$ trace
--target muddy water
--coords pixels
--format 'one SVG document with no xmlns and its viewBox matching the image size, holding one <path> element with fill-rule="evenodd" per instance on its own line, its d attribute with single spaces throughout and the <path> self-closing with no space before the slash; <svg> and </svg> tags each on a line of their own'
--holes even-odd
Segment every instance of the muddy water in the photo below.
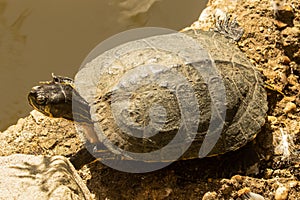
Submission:
<svg viewBox="0 0 300 200">
<path fill-rule="evenodd" d="M 95 0 L 82 1 L 80 0 L 54 0 L 50 1 L 28 0 L 0 0 L 0 90 L 1 94 L 0 113 L 0 131 L 15 123 L 18 118 L 25 116 L 30 112 L 31 108 L 27 103 L 27 94 L 31 87 L 36 84 L 41 80 L 49 80 L 52 73 L 73 77 L 78 69 L 85 56 L 99 43 L 108 37 L 125 30 L 136 27 L 151 26 L 163 27 L 178 30 L 192 23 L 198 17 L 207 2 L 203 0 Z"/>
</svg>

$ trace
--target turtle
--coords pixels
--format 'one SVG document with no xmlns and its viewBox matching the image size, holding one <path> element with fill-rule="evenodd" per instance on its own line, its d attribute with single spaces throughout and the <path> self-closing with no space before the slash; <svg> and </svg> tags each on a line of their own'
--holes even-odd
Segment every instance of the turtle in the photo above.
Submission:
<svg viewBox="0 0 300 200">
<path fill-rule="evenodd" d="M 190 29 L 175 33 L 153 36 L 125 43 L 103 53 L 87 64 L 75 75 L 75 82 L 70 78 L 53 75 L 52 81 L 44 82 L 32 88 L 28 96 L 29 103 L 35 109 L 50 117 L 61 117 L 78 122 L 85 127 L 92 127 L 84 133 L 88 138 L 87 143 L 93 146 L 93 151 L 102 153 L 113 152 L 113 156 L 102 156 L 103 160 L 109 159 L 130 160 L 133 155 L 146 155 L 151 155 L 145 162 L 169 162 L 179 159 L 183 160 L 214 156 L 237 150 L 253 140 L 264 125 L 268 108 L 267 96 L 262 75 L 253 65 L 246 56 L 237 46 L 235 41 L 239 40 L 242 34 L 242 29 L 234 24 L 226 22 L 217 25 L 218 30 L 205 31 L 196 29 Z M 78 168 L 92 160 L 91 155 L 89 158 L 73 161 Z M 80 84 L 79 88 L 76 83 L 76 79 Z M 102 67 L 95 71 L 98 65 Z M 157 153 L 152 157 L 151 152 Z M 97 131 L 101 132 L 100 136 Z"/>
</svg>

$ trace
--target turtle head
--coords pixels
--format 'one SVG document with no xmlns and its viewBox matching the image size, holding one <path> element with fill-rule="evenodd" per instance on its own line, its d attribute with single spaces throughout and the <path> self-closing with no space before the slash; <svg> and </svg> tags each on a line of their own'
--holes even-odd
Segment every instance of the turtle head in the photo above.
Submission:
<svg viewBox="0 0 300 200">
<path fill-rule="evenodd" d="M 73 119 L 72 110 L 72 95 L 73 89 L 72 85 L 53 81 L 49 82 L 45 82 L 38 86 L 33 87 L 28 95 L 28 100 L 30 105 L 35 109 L 39 111 L 47 116 L 54 117 L 61 117 L 72 120 Z"/>
<path fill-rule="evenodd" d="M 74 88 L 74 81 L 70 78 L 59 76 L 52 74 L 52 81 L 43 82 L 38 86 L 33 87 L 28 95 L 28 99 L 29 103 L 33 108 L 50 117 L 60 117 L 72 120 L 75 118 L 76 121 L 81 122 L 91 123 L 90 108 L 88 103 L 79 94 Z M 76 109 L 72 110 L 75 106 Z"/>
</svg>

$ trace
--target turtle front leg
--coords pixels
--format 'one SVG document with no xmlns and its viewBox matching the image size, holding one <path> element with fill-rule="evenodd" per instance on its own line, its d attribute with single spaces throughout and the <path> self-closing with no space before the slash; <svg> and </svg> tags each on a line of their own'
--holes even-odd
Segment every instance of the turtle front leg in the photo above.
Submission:
<svg viewBox="0 0 300 200">
<path fill-rule="evenodd" d="M 93 127 L 93 125 L 89 124 L 81 124 L 81 125 L 84 130 L 84 134 L 87 140 L 92 144 L 96 144 L 100 143 L 100 142 L 97 136 Z"/>
</svg>

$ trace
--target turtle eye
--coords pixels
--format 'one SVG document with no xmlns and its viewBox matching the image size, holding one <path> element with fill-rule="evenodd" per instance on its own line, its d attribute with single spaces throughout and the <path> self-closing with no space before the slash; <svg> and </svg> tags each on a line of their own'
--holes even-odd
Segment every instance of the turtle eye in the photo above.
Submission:
<svg viewBox="0 0 300 200">
<path fill-rule="evenodd" d="M 43 96 L 38 95 L 36 101 L 37 99 L 37 103 L 40 104 L 44 104 L 46 102 L 46 98 Z"/>
</svg>

